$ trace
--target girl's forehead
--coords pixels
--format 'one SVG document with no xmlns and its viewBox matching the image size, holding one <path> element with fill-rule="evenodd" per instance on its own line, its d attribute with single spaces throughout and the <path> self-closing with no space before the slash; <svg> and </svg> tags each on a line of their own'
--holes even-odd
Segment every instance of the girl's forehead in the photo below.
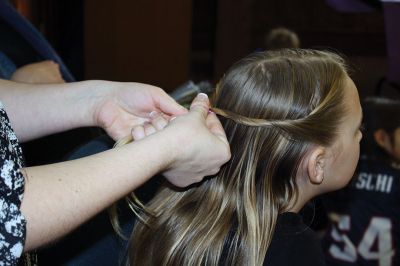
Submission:
<svg viewBox="0 0 400 266">
<path fill-rule="evenodd" d="M 359 97 L 358 90 L 351 78 L 347 77 L 346 76 L 345 87 L 345 100 L 348 110 L 354 114 L 356 116 L 362 118 L 362 111 Z"/>
</svg>

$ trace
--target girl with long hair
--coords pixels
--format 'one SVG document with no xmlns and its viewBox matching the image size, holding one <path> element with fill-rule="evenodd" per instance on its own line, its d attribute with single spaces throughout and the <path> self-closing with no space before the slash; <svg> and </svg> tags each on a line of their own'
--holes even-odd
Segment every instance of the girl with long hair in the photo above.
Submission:
<svg viewBox="0 0 400 266">
<path fill-rule="evenodd" d="M 134 225 L 129 248 L 129 264 L 136 265 L 324 265 L 324 260 L 317 237 L 303 222 L 298 213 L 307 202 L 317 195 L 343 187 L 348 183 L 355 169 L 359 156 L 360 126 L 362 115 L 357 89 L 347 73 L 344 59 L 330 52 L 297 49 L 272 51 L 252 54 L 233 65 L 219 82 L 211 101 L 211 111 L 216 113 L 220 118 L 230 144 L 232 157 L 217 174 L 187 189 L 178 190 L 166 183 L 149 203 L 137 209 L 140 220 Z M 166 122 L 162 115 L 156 115 L 153 122 L 154 130 L 136 128 L 133 133 L 136 142 L 145 136 L 136 132 L 155 132 L 175 121 Z"/>
</svg>

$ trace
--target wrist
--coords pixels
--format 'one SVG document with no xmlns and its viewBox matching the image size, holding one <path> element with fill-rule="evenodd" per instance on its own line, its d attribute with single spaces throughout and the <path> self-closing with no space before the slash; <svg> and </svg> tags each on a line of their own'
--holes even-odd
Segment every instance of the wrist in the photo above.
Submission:
<svg viewBox="0 0 400 266">
<path fill-rule="evenodd" d="M 159 171 L 164 172 L 168 170 L 177 166 L 177 164 L 182 163 L 182 159 L 184 150 L 188 148 L 184 141 L 184 136 L 180 136 L 179 131 L 177 134 L 176 130 L 171 130 L 165 127 L 165 129 L 155 134 L 148 137 L 149 140 L 154 139 L 152 140 L 156 142 L 155 147 L 157 147 L 157 151 L 159 152 L 160 167 Z"/>
<path fill-rule="evenodd" d="M 104 123 L 101 120 L 101 108 L 106 102 L 112 98 L 113 90 L 114 92 L 115 83 L 106 81 L 98 80 L 90 80 L 88 81 L 84 81 L 82 93 L 80 97 L 86 100 L 83 101 L 83 112 L 82 110 L 84 125 L 87 126 L 104 127 Z"/>
<path fill-rule="evenodd" d="M 157 134 L 161 142 L 163 142 L 164 147 L 166 147 L 164 151 L 165 153 L 165 158 L 163 171 L 168 170 L 176 166 L 177 163 L 182 163 L 182 158 L 186 156 L 184 155 L 185 151 L 190 150 L 190 145 L 193 145 L 193 141 L 195 141 L 193 137 L 187 138 L 190 134 L 183 130 L 176 130 L 179 128 L 167 127 L 164 130 L 154 135 L 155 137 Z"/>
</svg>

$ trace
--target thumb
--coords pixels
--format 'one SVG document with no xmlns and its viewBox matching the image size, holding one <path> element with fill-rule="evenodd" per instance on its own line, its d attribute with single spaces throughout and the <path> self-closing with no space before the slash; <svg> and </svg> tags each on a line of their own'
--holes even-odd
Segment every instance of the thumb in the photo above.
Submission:
<svg viewBox="0 0 400 266">
<path fill-rule="evenodd" d="M 207 94 L 203 93 L 199 93 L 196 98 L 195 98 L 191 104 L 190 108 L 190 112 L 193 113 L 198 113 L 204 120 L 207 117 L 210 106 L 209 100 Z"/>
<path fill-rule="evenodd" d="M 211 112 L 212 113 L 209 113 L 206 119 L 206 124 L 211 133 L 212 133 L 220 139 L 220 140 L 229 145 L 225 132 L 222 125 L 217 117 L 215 113 Z"/>
</svg>

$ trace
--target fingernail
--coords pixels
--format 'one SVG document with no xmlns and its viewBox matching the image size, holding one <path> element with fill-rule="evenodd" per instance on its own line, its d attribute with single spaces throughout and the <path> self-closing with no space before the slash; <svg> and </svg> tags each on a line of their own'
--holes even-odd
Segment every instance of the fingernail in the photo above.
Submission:
<svg viewBox="0 0 400 266">
<path fill-rule="evenodd" d="M 210 113 L 214 113 L 210 108 L 208 111 L 209 115 Z"/>
<path fill-rule="evenodd" d="M 171 122 L 172 121 L 177 118 L 175 117 L 171 117 L 169 121 Z"/>
<path fill-rule="evenodd" d="M 154 118 L 158 116 L 160 114 L 156 111 L 152 111 L 149 115 L 150 118 Z"/>
<path fill-rule="evenodd" d="M 201 100 L 205 100 L 208 99 L 208 95 L 204 93 L 199 93 L 197 96 L 197 98 Z"/>
</svg>

